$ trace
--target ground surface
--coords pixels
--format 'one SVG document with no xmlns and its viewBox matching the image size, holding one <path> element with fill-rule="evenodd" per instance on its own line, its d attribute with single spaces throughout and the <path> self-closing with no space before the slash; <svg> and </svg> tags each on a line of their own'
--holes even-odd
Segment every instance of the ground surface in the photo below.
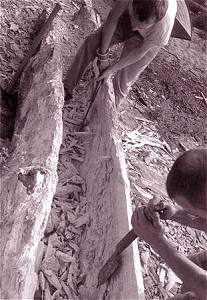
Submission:
<svg viewBox="0 0 207 300">
<path fill-rule="evenodd" d="M 205 47 L 204 32 L 194 28 L 192 42 L 172 40 L 166 50 L 162 51 L 159 55 L 141 76 L 139 81 L 134 85 L 127 100 L 120 109 L 120 131 L 127 160 L 131 185 L 131 195 L 133 204 L 146 204 L 154 193 L 167 199 L 164 185 L 166 174 L 178 154 L 185 150 L 206 144 L 205 125 L 207 110 L 205 80 Z M 85 103 L 80 102 L 74 110 L 74 102 L 64 110 L 65 129 L 63 145 L 60 157 L 60 186 L 59 193 L 54 200 L 51 217 L 54 224 L 49 224 L 47 230 L 56 230 L 49 240 L 46 235 L 44 242 L 48 245 L 47 256 L 44 263 L 53 267 L 56 275 L 64 281 L 67 275 L 67 282 L 72 287 L 72 291 L 65 289 L 74 299 L 84 292 L 79 290 L 80 284 L 84 281 L 84 277 L 79 268 L 79 262 L 77 254 L 82 232 L 89 222 L 84 195 L 84 183 L 76 168 L 84 158 L 84 142 L 78 138 L 67 134 L 83 115 Z M 1 3 L 0 60 L 1 86 L 5 88 L 31 44 L 31 37 L 34 33 L 37 17 L 45 7 L 50 11 L 54 6 L 55 1 L 13 1 L 8 0 Z M 140 240 L 139 245 L 143 269 L 146 299 L 164 299 L 176 293 L 180 284 L 173 284 L 178 281 L 173 274 L 151 248 Z M 69 1 L 65 0 L 61 2 L 63 9 L 60 15 L 66 26 L 65 43 L 63 47 L 63 63 L 66 70 L 75 51 L 83 39 L 93 28 L 88 21 L 91 17 L 90 12 L 83 8 L 84 1 Z M 200 232 L 167 221 L 164 225 L 168 237 L 179 245 L 178 248 L 185 253 L 190 253 L 206 247 L 207 237 Z M 59 244 L 63 261 L 71 260 L 69 271 L 63 265 L 59 266 L 57 260 L 53 256 L 53 246 Z M 93 3 L 95 9 L 103 20 L 107 13 L 107 4 L 111 1 L 99 1 Z M 3 164 L 9 154 L 9 140 L 1 139 L 1 159 Z M 65 196 L 63 186 L 71 183 L 70 204 L 66 203 L 62 207 L 58 201 Z M 83 80 L 76 92 L 75 99 L 79 99 L 85 92 L 87 81 Z M 72 156 L 73 172 L 68 175 L 66 171 L 71 162 L 67 160 L 66 152 Z M 66 250 L 60 235 L 67 236 L 67 240 L 74 240 Z M 65 296 L 56 294 L 53 299 L 60 299 Z M 65 232 L 65 224 L 71 224 L 70 228 Z M 65 213 L 66 205 L 71 214 Z M 54 287 L 50 287 L 50 292 L 54 292 Z M 69 43 L 74 47 L 68 48 Z M 62 252 L 67 253 L 65 258 Z M 86 4 L 92 4 L 89 0 Z M 73 178 L 69 181 L 65 178 Z"/>
</svg>

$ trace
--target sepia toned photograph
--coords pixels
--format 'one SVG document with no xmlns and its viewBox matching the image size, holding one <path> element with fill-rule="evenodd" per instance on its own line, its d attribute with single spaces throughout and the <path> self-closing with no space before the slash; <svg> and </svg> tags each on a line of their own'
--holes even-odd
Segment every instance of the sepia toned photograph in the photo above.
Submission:
<svg viewBox="0 0 207 300">
<path fill-rule="evenodd" d="M 207 300 L 207 79 L 207 0 L 1 0 L 0 5 L 0 200 L 1 204 L 0 235 L 1 243 L 0 300 Z"/>
</svg>

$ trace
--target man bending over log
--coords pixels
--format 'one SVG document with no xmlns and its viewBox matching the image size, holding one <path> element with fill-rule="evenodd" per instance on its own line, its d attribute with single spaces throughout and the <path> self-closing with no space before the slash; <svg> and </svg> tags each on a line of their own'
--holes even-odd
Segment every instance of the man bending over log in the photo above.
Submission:
<svg viewBox="0 0 207 300">
<path fill-rule="evenodd" d="M 155 57 L 163 46 L 167 44 L 174 24 L 177 8 L 177 4 L 176 0 L 116 0 L 110 12 L 104 25 L 92 34 L 88 36 L 83 44 L 79 49 L 67 73 L 64 84 L 65 88 L 65 100 L 68 101 L 72 96 L 72 92 L 77 84 L 89 63 L 97 56 L 101 74 L 97 80 L 105 79 L 114 74 L 115 75 L 113 81 L 116 98 L 116 102 L 119 103 L 120 99 L 126 97 L 132 84 L 137 80 L 139 76 Z M 124 42 L 123 50 L 118 62 L 110 66 L 108 65 L 109 49 L 113 44 Z"/>
<path fill-rule="evenodd" d="M 170 242 L 165 236 L 160 222 L 160 218 L 165 220 L 169 219 L 176 222 L 201 230 L 207 233 L 207 149 L 194 149 L 186 152 L 177 159 L 171 169 L 168 175 L 166 185 L 169 197 L 175 201 L 178 205 L 166 204 L 164 202 L 152 203 L 146 207 L 137 208 L 134 212 L 132 218 L 132 224 L 135 234 L 150 244 L 153 249 L 163 258 L 168 265 L 183 282 L 182 293 L 171 299 L 194 300 L 207 300 L 207 249 L 187 257 L 180 253 L 176 249 L 176 245 Z"/>
</svg>

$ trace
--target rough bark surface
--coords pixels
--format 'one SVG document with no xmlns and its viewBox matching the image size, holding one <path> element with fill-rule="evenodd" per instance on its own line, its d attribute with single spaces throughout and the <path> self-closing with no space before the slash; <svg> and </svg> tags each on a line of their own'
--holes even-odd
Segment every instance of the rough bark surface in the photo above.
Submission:
<svg viewBox="0 0 207 300">
<path fill-rule="evenodd" d="M 123 253 L 122 258 L 121 272 L 118 271 L 111 279 L 109 287 L 106 285 L 100 288 L 96 291 L 98 273 L 101 267 L 110 256 L 115 248 L 116 243 L 130 230 L 130 221 L 132 212 L 130 198 L 129 181 L 126 172 L 126 167 L 124 155 L 121 145 L 121 139 L 117 131 L 118 121 L 111 84 L 109 90 L 105 84 L 99 91 L 96 100 L 90 119 L 90 129 L 96 134 L 92 141 L 86 148 L 87 153 L 86 158 L 83 164 L 82 172 L 87 184 L 87 190 L 86 195 L 88 203 L 88 208 L 91 218 L 91 222 L 90 226 L 87 230 L 85 238 L 82 242 L 81 249 L 82 249 L 80 258 L 83 270 L 87 275 L 85 285 L 86 289 L 81 296 L 85 299 L 102 299 L 107 293 L 110 299 L 144 299 L 144 292 L 138 251 L 136 242 L 132 245 Z"/>
<path fill-rule="evenodd" d="M 13 153 L 8 164 L 6 169 L 2 170 L 1 179 L 2 186 L 0 194 L 1 202 L 1 299 L 33 299 L 36 282 L 36 276 L 34 268 L 35 264 L 35 254 L 46 225 L 51 206 L 52 199 L 55 192 L 57 181 L 57 167 L 59 150 L 62 139 L 62 110 L 64 98 L 60 53 L 59 47 L 62 29 L 62 24 L 58 21 L 43 42 L 39 52 L 31 59 L 29 64 L 22 76 L 20 86 L 20 100 L 12 143 L 13 147 Z"/>
</svg>

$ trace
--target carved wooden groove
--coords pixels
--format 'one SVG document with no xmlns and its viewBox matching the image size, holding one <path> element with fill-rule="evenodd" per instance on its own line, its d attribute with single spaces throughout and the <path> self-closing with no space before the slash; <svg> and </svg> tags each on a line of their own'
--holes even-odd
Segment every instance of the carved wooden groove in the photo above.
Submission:
<svg viewBox="0 0 207 300">
<path fill-rule="evenodd" d="M 115 100 L 113 92 L 112 84 L 110 81 L 108 86 L 105 84 L 101 86 L 96 97 L 93 108 L 91 110 L 89 128 L 95 135 L 87 145 L 86 150 L 86 158 L 82 167 L 82 174 L 86 181 L 87 189 L 86 193 L 88 209 L 90 213 L 91 221 L 90 226 L 87 230 L 86 235 L 81 244 L 81 253 L 80 258 L 83 263 L 83 271 L 87 274 L 85 282 L 85 288 L 82 295 L 82 299 L 102 299 L 105 292 L 106 286 L 96 288 L 100 269 L 114 251 L 117 244 L 131 228 L 130 224 L 132 212 L 130 196 L 130 187 L 126 167 L 125 157 L 121 143 L 121 137 L 118 129 L 119 121 L 115 105 Z M 145 299 L 142 275 L 137 244 L 136 240 L 132 245 L 122 253 L 122 264 L 119 270 L 112 275 L 110 282 L 110 287 L 108 292 L 110 299 Z"/>
</svg>

